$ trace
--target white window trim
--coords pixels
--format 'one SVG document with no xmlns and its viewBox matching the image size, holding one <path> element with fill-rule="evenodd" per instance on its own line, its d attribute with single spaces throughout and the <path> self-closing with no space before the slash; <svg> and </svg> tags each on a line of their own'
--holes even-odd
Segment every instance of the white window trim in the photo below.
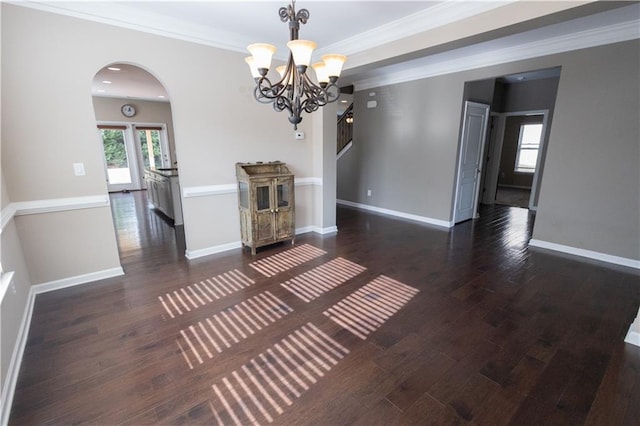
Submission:
<svg viewBox="0 0 640 426">
<path fill-rule="evenodd" d="M 514 172 L 522 174 L 533 174 L 536 172 L 539 155 L 541 149 L 543 136 L 542 131 L 544 131 L 544 125 L 541 123 L 525 123 L 520 125 L 520 128 L 517 151 L 516 154 L 516 160 L 514 166 Z M 537 152 L 536 166 L 530 169 L 528 168 L 519 168 L 518 164 L 519 164 L 520 155 L 523 150 L 534 150 L 534 148 L 526 148 L 522 148 L 523 135 L 525 127 L 531 125 L 537 125 L 541 126 L 541 132 L 540 137 L 538 141 L 537 148 L 535 148 Z"/>
</svg>

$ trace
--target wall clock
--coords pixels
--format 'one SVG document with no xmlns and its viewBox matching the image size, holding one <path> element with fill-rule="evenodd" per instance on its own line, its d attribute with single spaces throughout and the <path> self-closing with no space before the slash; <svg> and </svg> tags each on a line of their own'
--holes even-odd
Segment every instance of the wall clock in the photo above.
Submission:
<svg viewBox="0 0 640 426">
<path fill-rule="evenodd" d="M 121 110 L 122 114 L 127 117 L 131 117 L 135 116 L 136 112 L 136 110 L 134 106 L 130 104 L 124 104 L 123 106 L 122 104 Z"/>
</svg>

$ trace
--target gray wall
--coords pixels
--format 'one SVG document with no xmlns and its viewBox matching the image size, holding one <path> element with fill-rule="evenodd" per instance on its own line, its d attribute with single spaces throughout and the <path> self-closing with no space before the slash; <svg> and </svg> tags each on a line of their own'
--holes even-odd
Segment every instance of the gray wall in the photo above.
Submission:
<svg viewBox="0 0 640 426">
<path fill-rule="evenodd" d="M 640 42 L 636 40 L 629 42 L 585 50 L 567 55 L 568 60 L 563 62 L 540 197 L 534 235 L 537 239 L 633 259 L 640 259 L 640 201 L 639 196 L 640 170 L 639 87 Z"/>
<path fill-rule="evenodd" d="M 456 74 L 372 89 L 354 93 L 354 129 L 353 146 L 348 154 L 342 158 L 338 165 L 339 180 L 337 198 L 345 200 L 441 220 L 450 220 L 451 189 L 454 179 L 454 170 L 450 163 L 456 156 L 464 85 Z M 377 100 L 377 108 L 366 108 L 369 100 Z M 368 188 L 372 191 L 371 197 L 367 197 Z"/>
<path fill-rule="evenodd" d="M 464 100 L 474 102 L 488 104 L 490 105 L 490 110 L 494 112 L 495 108 L 493 104 L 495 97 L 494 93 L 496 85 L 496 80 L 493 78 L 489 79 L 467 82 L 465 83 L 464 94 Z"/>
<path fill-rule="evenodd" d="M 464 83 L 525 71 L 562 66 L 534 233 L 534 238 L 563 245 L 634 259 L 640 259 L 639 210 L 639 169 L 638 88 L 639 40 L 592 48 L 355 92 L 354 147 L 338 164 L 338 198 L 441 220 L 451 220 L 454 184 Z M 378 108 L 368 109 L 366 104 L 369 99 L 378 99 Z M 367 188 L 374 190 L 371 198 L 365 196 Z"/>
<path fill-rule="evenodd" d="M 496 82 L 496 98 L 492 110 L 496 112 L 513 112 L 549 109 L 552 114 L 555 102 L 559 79 L 558 77 L 516 83 L 507 84 Z"/>
</svg>

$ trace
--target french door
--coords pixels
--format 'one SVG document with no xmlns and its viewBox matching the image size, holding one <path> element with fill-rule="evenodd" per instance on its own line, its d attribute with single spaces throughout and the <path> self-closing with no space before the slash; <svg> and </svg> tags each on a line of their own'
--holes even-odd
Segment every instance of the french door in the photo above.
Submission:
<svg viewBox="0 0 640 426">
<path fill-rule="evenodd" d="M 117 124 L 98 124 L 98 131 L 103 152 L 106 178 L 109 192 L 146 189 L 146 183 L 143 178 L 145 168 L 170 168 L 169 152 L 165 129 L 163 125 L 156 126 L 134 125 L 127 123 Z"/>
<path fill-rule="evenodd" d="M 135 137 L 140 156 L 142 168 L 154 168 L 158 169 L 171 167 L 168 144 L 165 131 L 163 126 L 134 125 Z"/>
</svg>

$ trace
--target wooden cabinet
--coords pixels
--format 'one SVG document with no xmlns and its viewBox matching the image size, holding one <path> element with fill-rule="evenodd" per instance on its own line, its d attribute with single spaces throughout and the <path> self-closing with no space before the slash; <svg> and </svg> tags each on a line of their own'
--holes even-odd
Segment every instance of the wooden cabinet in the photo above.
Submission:
<svg viewBox="0 0 640 426">
<path fill-rule="evenodd" d="M 294 177 L 284 163 L 278 161 L 266 163 L 236 163 L 236 173 L 238 184 L 238 200 L 240 219 L 241 239 L 243 246 L 251 246 L 251 251 L 255 256 L 256 248 L 273 243 L 289 240 L 294 244 L 295 223 Z"/>
</svg>

